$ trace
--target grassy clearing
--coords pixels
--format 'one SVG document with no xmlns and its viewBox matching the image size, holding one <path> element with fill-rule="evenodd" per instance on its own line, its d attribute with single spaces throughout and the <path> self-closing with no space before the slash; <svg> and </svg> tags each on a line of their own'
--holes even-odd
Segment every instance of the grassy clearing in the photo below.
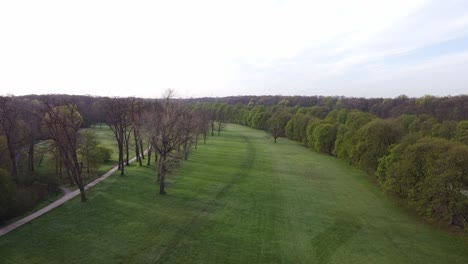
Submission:
<svg viewBox="0 0 468 264">
<path fill-rule="evenodd" d="M 101 164 L 95 174 L 88 178 L 85 172 L 83 175 L 86 182 L 90 182 L 102 174 L 106 172 L 118 163 L 118 150 L 117 146 L 116 141 L 112 132 L 109 127 L 105 126 L 101 127 L 97 126 L 92 128 L 86 128 L 85 131 L 90 131 L 95 133 L 100 144 L 102 146 L 112 150 L 111 160 L 105 163 Z M 53 153 L 46 153 L 40 167 L 36 167 L 36 173 L 41 177 L 55 177 L 56 171 L 55 165 L 55 161 Z M 60 184 L 69 187 L 69 181 L 66 175 L 65 168 L 62 168 L 62 177 L 58 176 Z M 38 144 L 44 145 L 48 145 L 50 141 L 44 141 Z M 132 151 L 131 154 L 135 154 Z"/>
<path fill-rule="evenodd" d="M 210 138 L 207 145 L 201 145 L 171 178 L 166 196 L 158 196 L 154 168 L 131 166 L 124 177 L 114 175 L 89 191 L 90 202 L 82 204 L 76 199 L 29 224 L 0 238 L 0 263 L 270 263 L 468 263 L 468 244 L 461 239 L 422 224 L 387 200 L 376 187 L 366 181 L 360 172 L 333 158 L 312 152 L 289 140 L 281 139 L 275 144 L 265 138 L 265 133 L 231 124 L 222 136 Z"/>
<path fill-rule="evenodd" d="M 105 147 L 112 150 L 111 160 L 101 165 L 98 169 L 98 176 L 106 172 L 113 167 L 118 163 L 118 149 L 117 145 L 116 140 L 112 131 L 108 126 L 94 126 L 96 127 L 86 129 L 87 131 L 91 131 L 95 133 L 98 140 L 101 146 Z M 134 151 L 130 153 L 131 157 L 134 157 Z"/>
</svg>

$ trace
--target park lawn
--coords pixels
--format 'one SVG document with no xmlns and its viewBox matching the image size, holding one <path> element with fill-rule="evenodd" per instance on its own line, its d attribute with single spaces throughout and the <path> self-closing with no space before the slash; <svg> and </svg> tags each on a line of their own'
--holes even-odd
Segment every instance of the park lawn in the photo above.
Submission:
<svg viewBox="0 0 468 264">
<path fill-rule="evenodd" d="M 99 176 L 103 174 L 109 170 L 113 167 L 118 164 L 118 150 L 116 141 L 113 133 L 108 126 L 96 126 L 94 127 L 84 129 L 80 131 L 90 131 L 96 134 L 97 139 L 99 142 L 100 146 L 105 147 L 112 150 L 112 154 L 110 160 L 100 165 L 96 172 L 88 177 L 84 171 L 83 176 L 86 182 L 90 182 Z M 55 162 L 54 157 L 52 153 L 46 153 L 44 157 L 43 161 L 40 166 L 36 166 L 36 173 L 41 177 L 55 177 Z M 62 168 L 62 176 L 59 180 L 60 184 L 70 187 L 68 178 L 66 177 L 66 173 L 65 168 Z M 43 141 L 37 144 L 41 145 L 46 144 L 46 146 L 51 141 Z M 134 151 L 129 153 L 133 158 L 134 154 Z"/>
<path fill-rule="evenodd" d="M 34 221 L 0 238 L 0 263 L 271 263 L 468 263 L 468 243 L 455 235 L 436 230 L 399 208 L 373 185 L 367 182 L 361 172 L 334 158 L 313 152 L 290 140 L 280 139 L 276 145 L 263 132 L 230 124 L 222 135 L 209 138 L 207 145 L 200 145 L 189 159 L 169 177 L 168 195 L 158 196 L 154 168 L 133 164 L 123 177 L 116 174 L 88 191 L 89 202 L 84 204 L 75 199 Z"/>
</svg>

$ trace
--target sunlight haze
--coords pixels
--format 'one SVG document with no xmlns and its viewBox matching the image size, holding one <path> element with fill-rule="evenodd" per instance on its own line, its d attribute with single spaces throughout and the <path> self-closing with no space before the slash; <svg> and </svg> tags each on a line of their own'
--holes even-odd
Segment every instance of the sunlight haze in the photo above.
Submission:
<svg viewBox="0 0 468 264">
<path fill-rule="evenodd" d="M 401 94 L 412 96 L 468 94 L 468 1 L 458 0 L 441 1 L 419 0 L 368 1 L 364 0 L 300 1 L 115 1 L 63 1 L 1 1 L 0 6 L 0 94 L 45 94 L 49 93 L 117 96 L 159 97 L 166 88 L 173 88 L 182 97 L 245 95 L 339 95 L 359 97 L 395 97 Z"/>
</svg>

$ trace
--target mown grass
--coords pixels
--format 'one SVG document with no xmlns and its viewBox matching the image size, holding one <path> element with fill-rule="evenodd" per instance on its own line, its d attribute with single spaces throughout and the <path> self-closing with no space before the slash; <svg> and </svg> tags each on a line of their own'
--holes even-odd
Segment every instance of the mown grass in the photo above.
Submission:
<svg viewBox="0 0 468 264">
<path fill-rule="evenodd" d="M 262 132 L 243 127 L 230 125 L 221 137 L 210 137 L 207 145 L 200 145 L 190 158 L 169 178 L 168 195 L 158 196 L 154 168 L 131 166 L 124 177 L 114 175 L 89 191 L 89 203 L 83 204 L 75 199 L 40 218 L 0 238 L 0 263 L 270 263 L 468 263 L 468 242 L 447 233 L 441 232 L 421 223 L 388 200 L 375 186 L 367 182 L 361 173 L 336 159 L 309 151 L 293 141 L 281 139 L 274 145 Z"/>
</svg>

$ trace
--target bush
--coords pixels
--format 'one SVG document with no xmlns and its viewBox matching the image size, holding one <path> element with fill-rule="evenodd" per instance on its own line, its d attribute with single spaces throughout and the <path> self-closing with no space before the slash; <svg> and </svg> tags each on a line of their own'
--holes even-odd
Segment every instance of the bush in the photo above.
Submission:
<svg viewBox="0 0 468 264">
<path fill-rule="evenodd" d="M 110 161 L 113 151 L 111 149 L 99 146 L 97 149 L 97 150 L 99 157 L 100 161 L 105 162 Z"/>
</svg>

